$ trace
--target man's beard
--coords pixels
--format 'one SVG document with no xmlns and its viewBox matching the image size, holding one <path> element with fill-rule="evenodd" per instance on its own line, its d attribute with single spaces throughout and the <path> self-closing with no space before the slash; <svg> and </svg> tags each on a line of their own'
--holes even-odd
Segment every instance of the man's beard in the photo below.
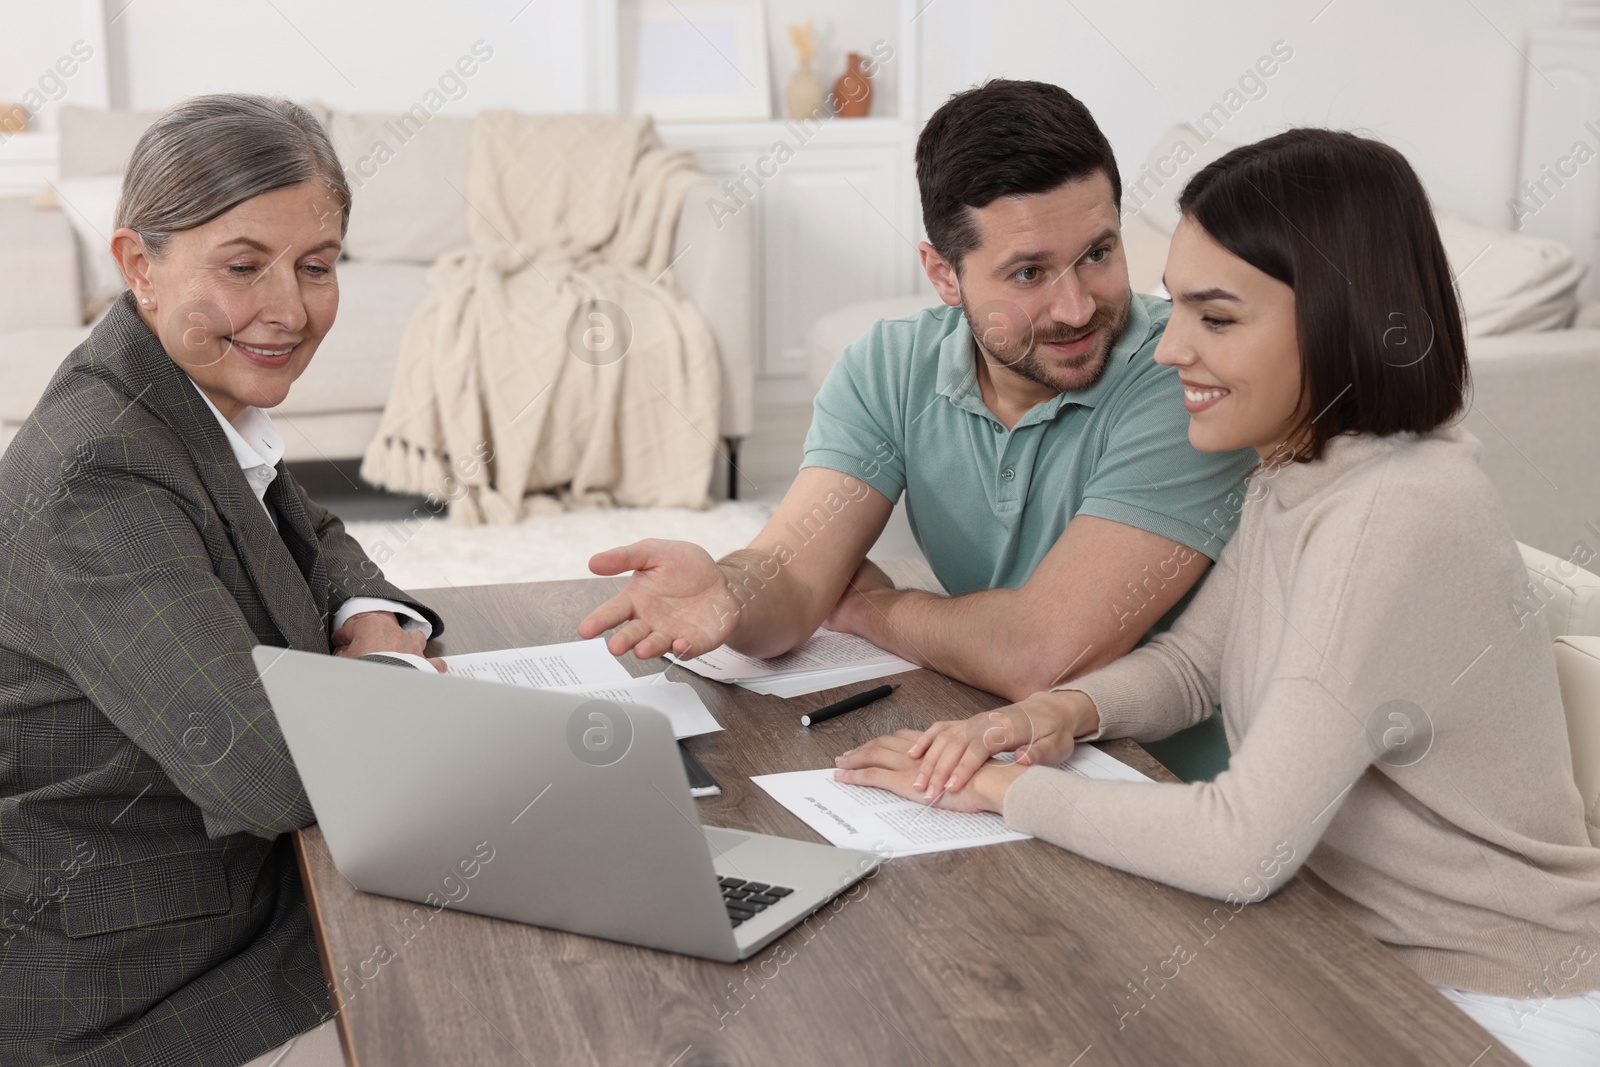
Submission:
<svg viewBox="0 0 1600 1067">
<path fill-rule="evenodd" d="M 1025 336 L 1013 336 L 1011 325 L 1022 319 L 1021 309 L 1015 305 L 993 308 L 984 316 L 992 321 L 981 330 L 970 309 L 963 304 L 963 313 L 973 333 L 975 342 L 993 366 L 1000 366 L 1028 380 L 1058 392 L 1078 391 L 1089 388 L 1102 376 L 1108 364 L 1110 351 L 1125 326 L 1132 298 L 1117 305 L 1099 305 L 1086 325 L 1077 328 L 1054 322 L 1050 327 L 1035 329 L 1030 323 L 1020 331 Z M 1049 343 L 1067 343 L 1081 339 L 1093 331 L 1097 336 L 1088 350 L 1064 363 L 1048 361 L 1039 354 L 1039 345 Z"/>
</svg>

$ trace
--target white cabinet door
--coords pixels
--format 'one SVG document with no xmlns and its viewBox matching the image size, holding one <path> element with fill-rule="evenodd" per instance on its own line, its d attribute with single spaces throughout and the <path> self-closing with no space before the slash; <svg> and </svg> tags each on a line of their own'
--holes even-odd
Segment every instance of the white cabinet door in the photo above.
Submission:
<svg viewBox="0 0 1600 1067">
<path fill-rule="evenodd" d="M 1600 104 L 1600 33 L 1567 29 L 1533 34 L 1530 45 L 1530 67 L 1527 77 L 1520 184 L 1509 204 L 1515 228 L 1529 235 L 1562 241 L 1596 264 L 1600 258 L 1600 124 L 1594 117 Z M 1600 299 L 1600 272 L 1592 268 L 1579 291 L 1585 299 Z"/>
<path fill-rule="evenodd" d="M 761 378 L 802 378 L 804 373 L 804 336 L 814 319 L 851 302 L 915 293 L 919 277 L 915 189 L 910 180 L 913 136 L 903 125 L 887 121 L 835 119 L 806 137 L 792 123 L 663 125 L 660 129 L 667 144 L 691 149 L 709 175 L 728 182 L 721 200 L 705 206 L 714 218 L 732 212 L 756 211 L 761 275 L 757 285 L 762 353 L 758 365 Z"/>
<path fill-rule="evenodd" d="M 909 223 L 902 189 L 898 147 L 853 148 L 799 153 L 762 189 L 764 328 L 765 348 L 763 369 L 767 377 L 797 376 L 804 373 L 804 337 L 814 319 L 849 303 L 909 293 L 917 266 L 916 231 Z"/>
</svg>

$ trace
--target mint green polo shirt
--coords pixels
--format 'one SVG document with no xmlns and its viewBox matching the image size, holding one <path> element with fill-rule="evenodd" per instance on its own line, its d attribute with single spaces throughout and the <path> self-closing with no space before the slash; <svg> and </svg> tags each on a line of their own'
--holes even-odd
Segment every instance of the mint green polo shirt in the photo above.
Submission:
<svg viewBox="0 0 1600 1067">
<path fill-rule="evenodd" d="M 972 335 L 959 307 L 937 307 L 903 318 L 880 321 L 845 350 L 816 397 L 802 467 L 825 467 L 855 476 L 898 504 L 903 493 L 911 530 L 937 577 L 953 596 L 980 589 L 1021 587 L 1076 515 L 1091 515 L 1150 531 L 1215 559 L 1236 525 L 1239 497 L 1228 499 L 1260 457 L 1253 451 L 1199 453 L 1187 440 L 1188 421 L 1176 369 L 1155 364 L 1153 354 L 1172 307 L 1166 299 L 1135 293 L 1124 332 L 1113 345 L 1105 373 L 1088 389 L 1063 393 L 1030 409 L 1010 432 L 985 406 L 976 376 Z"/>
</svg>

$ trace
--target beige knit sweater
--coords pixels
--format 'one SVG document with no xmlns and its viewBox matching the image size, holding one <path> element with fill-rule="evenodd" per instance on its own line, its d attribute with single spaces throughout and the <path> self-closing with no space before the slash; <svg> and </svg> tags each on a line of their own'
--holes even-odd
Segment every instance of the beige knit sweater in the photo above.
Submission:
<svg viewBox="0 0 1600 1067">
<path fill-rule="evenodd" d="M 1477 465 L 1478 441 L 1455 428 L 1426 436 L 1337 437 L 1322 461 L 1262 471 L 1253 478 L 1237 532 L 1195 598 L 1170 631 L 1122 659 L 1065 687 L 1088 693 L 1100 712 L 1099 737 L 1161 738 L 1200 720 L 1219 702 L 1233 759 L 1212 783 L 1162 784 L 1093 781 L 1041 766 L 1024 772 L 1005 795 L 1007 824 L 1107 864 L 1212 897 L 1260 900 L 1305 865 L 1349 916 L 1431 982 L 1504 997 L 1570 996 L 1600 988 L 1600 850 L 1589 845 L 1574 779 L 1549 634 L 1540 619 L 1517 619 L 1525 571 L 1498 500 Z"/>
</svg>

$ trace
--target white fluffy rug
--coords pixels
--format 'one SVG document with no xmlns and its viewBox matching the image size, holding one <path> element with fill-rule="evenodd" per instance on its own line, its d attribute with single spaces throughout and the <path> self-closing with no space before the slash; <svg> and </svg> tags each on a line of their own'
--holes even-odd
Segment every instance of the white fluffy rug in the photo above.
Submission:
<svg viewBox="0 0 1600 1067">
<path fill-rule="evenodd" d="M 686 540 L 702 545 L 716 558 L 748 544 L 763 526 L 775 506 L 769 503 L 724 502 L 704 511 L 670 508 L 584 510 L 529 517 L 515 526 L 458 527 L 428 513 L 402 522 L 350 522 L 346 527 L 396 586 L 408 589 L 592 577 L 586 562 L 596 552 L 647 538 Z"/>
</svg>

